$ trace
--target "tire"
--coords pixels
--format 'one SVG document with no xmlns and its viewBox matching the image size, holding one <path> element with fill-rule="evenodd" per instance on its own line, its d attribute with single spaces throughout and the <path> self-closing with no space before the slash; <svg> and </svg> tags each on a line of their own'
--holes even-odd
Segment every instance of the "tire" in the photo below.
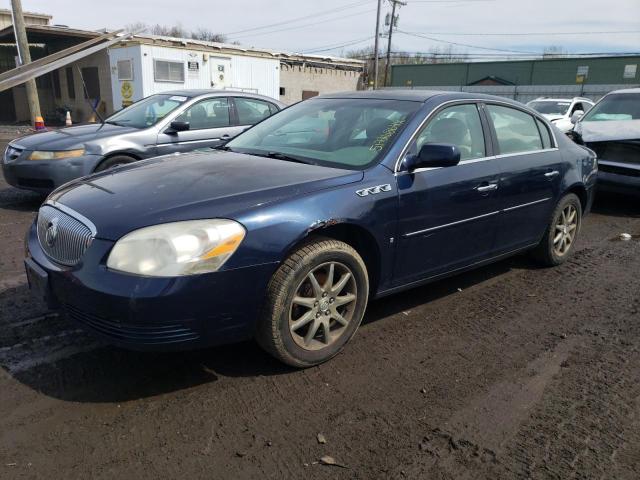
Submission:
<svg viewBox="0 0 640 480">
<path fill-rule="evenodd" d="M 368 300 L 369 284 L 367 269 L 360 255 L 350 246 L 343 242 L 326 238 L 317 238 L 299 247 L 285 260 L 274 274 L 269 283 L 264 307 L 256 327 L 256 339 L 262 348 L 279 360 L 291 366 L 302 368 L 323 363 L 335 356 L 354 335 L 362 320 Z M 315 287 L 311 279 L 311 275 L 316 281 Z"/>
<path fill-rule="evenodd" d="M 544 266 L 556 266 L 565 262 L 572 254 L 581 228 L 582 212 L 582 206 L 580 200 L 576 195 L 571 193 L 563 196 L 552 213 L 544 235 L 538 246 L 534 249 L 533 254 L 534 258 Z M 564 249 L 559 248 L 562 242 L 569 242 L 564 244 Z M 573 217 L 573 215 L 567 212 L 575 212 L 575 219 L 566 217 Z M 560 227 L 563 225 L 567 227 L 565 231 Z"/>
<path fill-rule="evenodd" d="M 96 167 L 95 172 L 100 172 L 122 165 L 134 162 L 137 159 L 124 155 L 115 155 L 104 160 Z"/>
</svg>

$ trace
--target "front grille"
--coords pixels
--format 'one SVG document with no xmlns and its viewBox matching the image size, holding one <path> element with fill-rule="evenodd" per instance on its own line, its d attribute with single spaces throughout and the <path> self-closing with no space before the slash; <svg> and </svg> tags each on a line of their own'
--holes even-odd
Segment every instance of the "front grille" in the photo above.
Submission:
<svg viewBox="0 0 640 480">
<path fill-rule="evenodd" d="M 158 324 L 154 325 L 121 323 L 117 321 L 103 318 L 97 315 L 86 312 L 70 304 L 64 304 L 65 310 L 71 318 L 89 327 L 99 333 L 113 340 L 126 343 L 151 345 L 156 344 L 171 344 L 196 340 L 200 337 L 199 333 L 186 326 L 178 324 Z"/>
<path fill-rule="evenodd" d="M 93 234 L 91 228 L 76 218 L 50 205 L 43 205 L 39 210 L 37 222 L 37 232 L 40 245 L 47 256 L 56 262 L 68 266 L 72 266 L 78 263 L 93 240 Z"/>
<path fill-rule="evenodd" d="M 9 163 L 14 161 L 18 159 L 21 154 L 22 154 L 23 150 L 19 148 L 9 145 L 8 145 L 5 151 L 4 158 L 5 163 Z"/>
</svg>

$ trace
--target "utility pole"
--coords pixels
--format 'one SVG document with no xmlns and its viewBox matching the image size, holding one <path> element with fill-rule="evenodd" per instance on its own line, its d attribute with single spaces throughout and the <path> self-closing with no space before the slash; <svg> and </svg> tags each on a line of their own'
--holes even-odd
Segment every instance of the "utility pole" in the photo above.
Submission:
<svg viewBox="0 0 640 480">
<path fill-rule="evenodd" d="M 11 0 L 12 8 L 12 19 L 18 54 L 18 60 L 20 65 L 25 65 L 31 62 L 31 58 L 22 8 L 21 0 Z M 38 94 L 35 79 L 31 79 L 26 82 L 26 92 L 32 125 L 35 123 L 36 117 L 41 116 Z"/>
<path fill-rule="evenodd" d="M 378 88 L 378 83 L 379 61 L 379 34 L 380 20 L 381 6 L 382 0 L 378 0 L 377 5 L 376 25 L 375 34 L 375 43 L 374 50 L 375 48 L 374 65 L 374 90 Z"/>
<path fill-rule="evenodd" d="M 395 13 L 397 4 L 403 6 L 407 3 L 399 0 L 389 0 L 392 4 L 392 10 L 391 17 L 389 23 L 388 42 L 385 68 L 384 83 L 385 87 L 387 85 L 387 81 L 390 62 L 390 57 L 392 37 L 393 28 L 396 21 Z"/>
</svg>

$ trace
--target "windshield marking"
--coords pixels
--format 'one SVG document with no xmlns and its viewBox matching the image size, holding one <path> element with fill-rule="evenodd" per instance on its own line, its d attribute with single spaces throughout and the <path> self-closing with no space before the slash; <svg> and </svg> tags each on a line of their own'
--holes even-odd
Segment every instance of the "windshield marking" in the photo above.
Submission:
<svg viewBox="0 0 640 480">
<path fill-rule="evenodd" d="M 394 136 L 398 129 L 405 123 L 404 119 L 393 121 L 385 131 L 376 138 L 370 148 L 371 151 L 381 152 L 384 149 L 386 144 L 390 138 Z"/>
</svg>

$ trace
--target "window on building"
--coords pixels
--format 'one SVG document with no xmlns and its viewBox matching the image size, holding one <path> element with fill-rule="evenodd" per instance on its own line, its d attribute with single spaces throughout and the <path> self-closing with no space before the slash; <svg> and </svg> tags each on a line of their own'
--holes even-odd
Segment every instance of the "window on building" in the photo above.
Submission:
<svg viewBox="0 0 640 480">
<path fill-rule="evenodd" d="M 83 87 L 84 93 L 84 98 L 95 99 L 101 98 L 100 97 L 99 74 L 98 67 L 85 67 L 81 69 L 82 77 L 84 83 Z"/>
<path fill-rule="evenodd" d="M 305 100 L 319 95 L 319 92 L 317 91 L 313 91 L 303 90 L 302 93 L 302 100 Z"/>
<path fill-rule="evenodd" d="M 158 60 L 154 60 L 154 79 L 158 82 L 165 82 L 184 83 L 185 77 L 184 66 L 184 62 Z"/>
<path fill-rule="evenodd" d="M 534 117 L 517 109 L 495 105 L 487 105 L 488 112 L 495 129 L 499 147 L 499 153 L 503 154 L 518 153 L 538 150 L 542 149 L 542 140 L 538 129 L 536 125 Z"/>
<path fill-rule="evenodd" d="M 197 103 L 190 107 L 177 117 L 176 120 L 190 123 L 190 130 L 195 130 L 228 127 L 230 124 L 230 117 L 229 102 L 228 98 L 222 97 L 217 97 L 204 100 Z"/>
<path fill-rule="evenodd" d="M 279 90 L 279 94 L 280 96 L 284 96 L 286 94 L 285 87 L 280 87 Z"/>
<path fill-rule="evenodd" d="M 133 80 L 133 76 L 132 63 L 131 59 L 121 60 L 117 61 L 117 74 L 118 80 L 122 81 L 129 80 Z"/>
<path fill-rule="evenodd" d="M 54 95 L 56 99 L 60 99 L 61 97 L 61 86 L 60 82 L 59 71 L 58 70 L 54 70 L 51 74 L 52 83 L 53 87 Z"/>
<path fill-rule="evenodd" d="M 263 101 L 246 98 L 241 98 L 239 97 L 234 99 L 240 125 L 252 125 L 257 123 L 270 116 L 271 114 L 271 104 Z"/>
<path fill-rule="evenodd" d="M 69 99 L 74 99 L 76 98 L 75 91 L 75 85 L 73 71 L 72 67 L 67 67 L 65 70 L 66 75 L 67 87 L 67 91 Z"/>
</svg>

